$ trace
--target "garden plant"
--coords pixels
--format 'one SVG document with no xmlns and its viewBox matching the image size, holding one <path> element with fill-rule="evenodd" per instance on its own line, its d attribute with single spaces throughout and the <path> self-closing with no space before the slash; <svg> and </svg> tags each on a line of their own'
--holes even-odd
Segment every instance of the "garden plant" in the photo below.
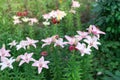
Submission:
<svg viewBox="0 0 120 80">
<path fill-rule="evenodd" d="M 102 45 L 100 41 L 101 37 L 102 34 L 106 35 L 106 33 L 105 32 L 100 30 L 99 27 L 94 25 L 95 24 L 91 24 L 86 28 L 82 28 L 81 19 L 81 6 L 84 5 L 80 0 L 35 0 L 37 1 L 31 0 L 6 0 L 2 1 L 2 0 L 0 2 L 0 36 L 0 80 L 95 80 L 94 78 L 93 69 L 94 63 L 93 59 L 95 55 L 95 51 L 99 51 L 99 46 Z"/>
</svg>

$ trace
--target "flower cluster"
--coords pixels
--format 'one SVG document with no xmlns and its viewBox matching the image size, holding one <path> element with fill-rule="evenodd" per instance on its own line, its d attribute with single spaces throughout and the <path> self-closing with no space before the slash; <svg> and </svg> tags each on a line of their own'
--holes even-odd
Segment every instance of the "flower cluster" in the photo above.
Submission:
<svg viewBox="0 0 120 80">
<path fill-rule="evenodd" d="M 80 7 L 80 3 L 78 1 L 72 0 L 72 4 L 70 12 L 74 14 L 76 13 L 76 12 L 75 8 L 79 8 Z"/>
<path fill-rule="evenodd" d="M 50 12 L 42 15 L 45 20 L 43 23 L 43 25 L 50 25 L 50 23 L 55 24 L 56 24 L 60 23 L 60 19 L 61 21 L 66 15 L 65 11 L 62 11 L 58 9 L 59 10 L 53 10 Z M 13 16 L 14 21 L 12 22 L 16 25 L 17 24 L 23 23 L 21 22 L 28 23 L 29 25 L 33 25 L 34 23 L 38 23 L 38 20 L 35 18 L 31 18 L 25 17 L 28 15 L 28 11 L 23 11 L 25 12 L 17 12 L 16 15 L 18 16 Z M 76 10 L 75 9 L 80 7 L 80 3 L 78 1 L 72 0 L 72 3 L 71 8 L 69 12 L 76 14 L 74 13 L 76 13 Z M 60 4 L 62 1 L 63 0 L 59 0 Z"/>
<path fill-rule="evenodd" d="M 28 23 L 29 25 L 33 25 L 34 23 L 38 23 L 38 20 L 35 18 L 22 17 L 18 16 L 13 16 L 13 20 L 14 18 L 13 22 L 15 25 L 18 24 L 23 23 L 21 22 Z"/>
<path fill-rule="evenodd" d="M 15 62 L 15 58 L 14 60 L 12 56 L 11 58 L 10 50 L 6 50 L 5 47 L 5 45 L 3 45 L 3 46 L 0 50 L 0 62 L 1 70 L 3 70 L 8 67 L 12 69 L 13 69 L 12 63 Z"/>
<path fill-rule="evenodd" d="M 43 68 L 44 68 L 48 69 L 48 65 L 46 65 L 50 62 L 48 61 L 44 61 L 44 57 L 42 56 L 43 57 L 39 58 L 39 60 L 36 60 L 32 57 L 34 53 L 27 53 L 27 52 L 23 54 L 19 55 L 18 56 L 16 59 L 13 59 L 13 57 L 11 57 L 10 50 L 6 50 L 5 47 L 5 45 L 3 45 L 3 46 L 0 50 L 0 62 L 1 70 L 3 70 L 8 67 L 9 68 L 13 69 L 13 65 L 12 67 L 13 62 L 16 62 L 14 61 L 19 62 L 20 60 L 19 66 L 23 65 L 24 63 L 28 63 L 27 64 L 31 62 L 32 61 L 33 62 L 32 66 L 38 67 L 38 73 L 41 73 L 42 69 Z M 18 50 L 22 48 L 26 49 L 26 47 L 33 46 L 35 48 L 36 48 L 36 44 L 34 44 L 38 42 L 38 40 L 34 40 L 29 38 L 30 37 L 26 37 L 26 40 L 19 41 L 21 42 L 18 44 L 17 43 L 15 40 L 8 44 L 10 47 L 11 48 L 15 46 L 17 49 Z"/>
<path fill-rule="evenodd" d="M 16 60 L 19 61 L 21 58 L 20 64 L 19 62 L 19 66 L 20 66 L 25 63 L 27 63 L 27 65 L 30 61 L 34 61 L 33 62 L 32 66 L 38 67 L 38 73 L 41 73 L 43 67 L 44 68 L 48 69 L 49 68 L 47 64 L 50 62 L 48 61 L 44 61 L 44 57 L 42 56 L 43 57 L 39 58 L 39 60 L 35 60 L 33 57 L 32 59 L 33 53 L 26 53 L 23 55 L 19 55 Z"/>
<path fill-rule="evenodd" d="M 89 54 L 91 53 L 91 49 L 92 47 L 98 50 L 98 45 L 100 45 L 99 38 L 100 38 L 100 34 L 105 34 L 105 33 L 101 31 L 94 25 L 90 25 L 88 29 L 87 27 L 87 32 L 79 31 L 77 31 L 78 34 L 71 37 L 72 36 L 65 35 L 65 39 L 68 41 L 63 41 L 63 38 L 61 38 L 57 35 L 55 35 L 51 37 L 45 38 L 47 39 L 43 39 L 40 41 L 44 42 L 44 43 L 41 48 L 42 48 L 48 45 L 53 44 L 54 44 L 54 47 L 59 46 L 63 48 L 66 46 L 64 45 L 69 45 L 69 50 L 71 51 L 76 50 L 80 52 L 81 56 L 84 56 L 85 54 Z M 27 63 L 33 62 L 32 66 L 38 67 L 38 73 L 41 73 L 42 69 L 44 68 L 48 69 L 48 65 L 46 65 L 50 62 L 48 61 L 44 61 L 44 57 L 43 56 L 46 56 L 47 54 L 46 50 L 41 53 L 42 57 L 40 58 L 38 59 L 40 60 L 36 60 L 32 57 L 34 53 L 29 53 L 25 52 L 24 54 L 18 55 L 18 56 L 15 60 L 12 56 L 11 58 L 10 50 L 6 50 L 4 44 L 3 46 L 0 50 L 0 62 L 1 70 L 4 70 L 5 68 L 9 68 L 13 69 L 13 65 L 12 67 L 13 62 L 19 62 L 20 60 L 19 66 L 21 66 L 26 63 L 29 64 Z M 15 40 L 8 44 L 10 47 L 11 48 L 15 46 L 17 50 L 21 49 L 21 48 L 25 49 L 30 47 L 28 46 L 33 46 L 34 48 L 38 47 L 36 45 L 36 43 L 40 42 L 38 40 L 34 40 L 29 38 L 30 37 L 26 37 L 26 40 L 21 40 L 19 44 L 15 41 Z"/>
<path fill-rule="evenodd" d="M 30 37 L 26 37 L 26 40 L 21 40 L 19 44 L 17 44 L 17 42 L 15 40 L 8 44 L 8 46 L 9 44 L 11 49 L 13 46 L 16 46 L 17 50 L 21 49 L 22 48 L 26 49 L 26 47 L 29 48 L 29 46 L 32 46 L 36 48 L 36 44 L 34 44 L 38 42 L 38 40 L 34 40 L 29 38 Z"/>
<path fill-rule="evenodd" d="M 63 11 L 59 10 L 54 11 L 56 10 L 52 10 L 52 11 L 48 13 L 43 15 L 43 18 L 46 20 L 42 23 L 45 25 L 50 25 L 49 18 L 53 24 L 56 24 L 60 22 L 61 19 L 62 21 L 62 17 L 63 19 L 66 15 L 67 14 Z"/>
<path fill-rule="evenodd" d="M 64 45 L 67 43 L 62 41 L 64 40 L 61 38 L 60 39 L 58 35 L 54 35 L 54 36 L 46 38 L 47 39 L 42 39 L 41 41 L 45 43 L 42 45 L 42 48 L 47 45 L 50 45 L 52 43 L 54 44 L 54 48 L 56 46 L 62 46 L 60 47 L 64 48 Z"/>
<path fill-rule="evenodd" d="M 47 45 L 51 45 L 49 44 L 54 43 L 54 47 L 57 45 L 62 47 L 63 49 L 65 45 L 70 45 L 69 48 L 70 51 L 75 50 L 79 50 L 81 54 L 81 56 L 84 56 L 86 54 L 90 54 L 91 53 L 91 49 L 92 47 L 96 49 L 98 49 L 98 45 L 100 45 L 99 38 L 100 38 L 100 34 L 105 34 L 105 33 L 101 31 L 96 27 L 94 26 L 96 25 L 90 25 L 88 29 L 87 28 L 88 32 L 78 31 L 77 32 L 78 34 L 74 36 L 71 37 L 67 35 L 65 35 L 65 37 L 67 40 L 67 42 L 64 42 L 62 38 L 58 38 L 58 35 L 57 35 L 50 37 L 49 37 L 45 39 L 40 40 L 45 43 L 42 45 L 42 48 Z"/>
</svg>

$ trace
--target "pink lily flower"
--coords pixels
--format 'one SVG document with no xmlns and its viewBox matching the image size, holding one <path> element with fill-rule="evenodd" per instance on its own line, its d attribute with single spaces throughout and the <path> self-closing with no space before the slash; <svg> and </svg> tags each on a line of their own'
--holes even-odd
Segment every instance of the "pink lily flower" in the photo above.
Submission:
<svg viewBox="0 0 120 80">
<path fill-rule="evenodd" d="M 47 45 L 50 45 L 52 42 L 52 38 L 50 37 L 48 38 L 40 40 L 45 43 L 42 45 L 42 48 Z"/>
<path fill-rule="evenodd" d="M 24 63 L 29 63 L 30 61 L 34 61 L 36 60 L 32 58 L 33 53 L 25 53 L 24 55 L 20 55 L 19 58 L 22 59 L 19 65 L 20 66 Z"/>
<path fill-rule="evenodd" d="M 9 59 L 5 57 L 1 59 L 1 64 L 0 62 L 1 70 L 3 70 L 8 67 L 12 69 L 13 69 L 12 63 L 15 62 L 15 58 L 14 60 L 12 57 Z"/>
<path fill-rule="evenodd" d="M 87 48 L 86 45 L 84 43 L 80 44 L 82 43 L 78 43 L 76 47 L 76 50 L 77 48 L 80 52 L 82 57 L 83 56 L 86 54 L 90 54 L 91 49 L 90 49 L 89 45 Z"/>
<path fill-rule="evenodd" d="M 40 74 L 43 68 L 44 68 L 48 69 L 49 68 L 47 64 L 50 62 L 48 61 L 44 61 L 44 57 L 43 56 L 37 61 L 36 61 L 31 65 L 37 67 L 38 67 L 38 73 Z"/>
<path fill-rule="evenodd" d="M 8 52 L 10 52 L 10 50 L 6 50 L 4 45 L 0 50 L 0 57 L 2 58 L 6 57 L 10 57 L 12 55 Z"/>
<path fill-rule="evenodd" d="M 77 32 L 82 38 L 86 38 L 88 34 L 88 32 L 77 31 Z"/>
<path fill-rule="evenodd" d="M 28 44 L 28 42 L 24 40 L 23 40 L 16 46 L 17 50 L 18 50 L 22 48 L 26 49 L 26 47 Z"/>
<path fill-rule="evenodd" d="M 14 25 L 22 23 L 23 22 L 18 19 L 16 19 L 13 21 Z"/>
<path fill-rule="evenodd" d="M 100 42 L 98 42 L 98 38 L 96 36 L 90 37 L 92 36 L 87 36 L 87 38 L 83 41 L 85 42 L 91 47 L 95 47 L 93 48 L 98 49 L 98 45 L 100 45 Z"/>
<path fill-rule="evenodd" d="M 13 48 L 11 47 L 16 46 L 17 42 L 15 40 L 8 44 L 9 46 L 10 44 L 10 48 Z"/>
<path fill-rule="evenodd" d="M 30 20 L 29 25 L 33 25 L 34 23 L 38 23 L 38 20 L 35 18 L 29 18 L 29 22 Z"/>
<path fill-rule="evenodd" d="M 71 45 L 77 45 L 77 43 L 81 40 L 76 37 L 72 37 L 65 35 L 65 38 L 69 41 L 67 43 Z"/>
<path fill-rule="evenodd" d="M 44 20 L 45 18 L 47 22 L 51 17 L 49 13 L 48 14 L 44 14 L 43 16 Z"/>
<path fill-rule="evenodd" d="M 88 33 L 93 33 L 95 35 L 99 38 L 99 34 L 105 34 L 105 32 L 101 31 L 94 25 L 90 25 L 88 29 L 86 29 L 90 32 Z"/>
<path fill-rule="evenodd" d="M 36 48 L 36 44 L 34 44 L 38 42 L 38 40 L 34 40 L 29 38 L 30 37 L 26 37 L 27 41 L 27 46 L 30 46 L 31 45 Z"/>
<path fill-rule="evenodd" d="M 64 48 L 64 45 L 67 43 L 62 41 L 64 40 L 61 38 L 59 38 L 59 39 L 55 41 L 54 47 L 57 46 L 62 46 L 60 47 Z"/>
<path fill-rule="evenodd" d="M 72 7 L 75 8 L 79 8 L 80 7 L 80 3 L 78 1 L 72 0 Z"/>
<path fill-rule="evenodd" d="M 51 17 L 52 18 L 56 18 L 57 16 L 57 15 L 56 11 L 52 10 L 49 14 Z"/>
<path fill-rule="evenodd" d="M 61 19 L 67 15 L 64 11 L 58 10 L 56 10 L 57 17 L 56 15 L 56 17 L 58 21 L 61 20 L 63 20 Z"/>
</svg>

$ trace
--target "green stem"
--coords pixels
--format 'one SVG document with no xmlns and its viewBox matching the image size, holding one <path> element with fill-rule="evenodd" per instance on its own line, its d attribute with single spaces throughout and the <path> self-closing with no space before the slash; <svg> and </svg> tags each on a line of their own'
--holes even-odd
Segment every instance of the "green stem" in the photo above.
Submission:
<svg viewBox="0 0 120 80">
<path fill-rule="evenodd" d="M 56 23 L 53 27 L 53 34 L 56 35 L 58 30 L 58 27 Z"/>
<path fill-rule="evenodd" d="M 81 72 L 80 71 L 81 69 L 79 65 L 81 65 L 79 63 L 76 59 L 75 51 L 73 51 L 71 55 L 69 60 L 68 61 L 68 65 L 66 69 L 67 69 L 65 76 L 66 74 L 67 76 L 66 75 L 67 79 L 68 80 L 81 80 L 81 74 L 80 76 Z"/>
<path fill-rule="evenodd" d="M 53 77 L 52 80 L 62 80 L 62 69 L 63 71 L 61 64 L 62 60 L 61 62 L 61 54 L 58 48 L 54 48 L 54 50 L 53 48 L 54 52 L 52 52 L 51 57 L 52 61 L 51 65 L 51 69 Z"/>
<path fill-rule="evenodd" d="M 30 26 L 29 29 L 29 35 L 32 39 L 34 35 L 34 31 L 32 26 Z"/>
</svg>

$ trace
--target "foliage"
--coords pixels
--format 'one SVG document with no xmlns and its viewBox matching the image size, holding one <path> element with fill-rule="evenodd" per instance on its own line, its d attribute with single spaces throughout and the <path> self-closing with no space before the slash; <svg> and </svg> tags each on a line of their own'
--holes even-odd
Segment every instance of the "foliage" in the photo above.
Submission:
<svg viewBox="0 0 120 80">
<path fill-rule="evenodd" d="M 119 71 L 115 71 L 115 74 L 112 73 L 108 71 L 105 72 L 106 75 L 108 75 L 104 77 L 103 80 L 119 80 L 120 78 L 120 72 Z"/>
<path fill-rule="evenodd" d="M 94 4 L 94 10 L 93 10 L 95 14 L 93 15 L 96 15 L 96 18 L 94 18 L 94 24 L 98 25 L 100 27 L 105 31 L 107 32 L 107 34 L 105 38 L 108 39 L 116 41 L 114 40 L 120 40 L 119 36 L 120 34 L 120 23 L 119 25 L 120 17 L 120 12 L 119 14 L 120 10 L 120 1 L 118 0 L 98 0 L 96 4 Z"/>
<path fill-rule="evenodd" d="M 120 51 L 119 49 L 120 45 L 119 40 L 120 42 L 119 34 L 120 36 L 120 23 L 119 25 L 120 17 L 120 1 L 118 0 L 96 0 L 98 1 L 94 3 L 92 7 L 93 7 L 92 11 L 91 12 L 91 19 L 89 23 L 90 24 L 94 24 L 96 25 L 104 31 L 106 32 L 105 38 L 104 36 L 101 42 L 103 45 L 104 46 L 100 47 L 100 50 L 96 52 L 96 51 L 93 52 L 97 54 L 94 55 L 94 61 L 97 61 L 93 63 L 94 65 L 95 70 L 92 71 L 94 71 L 93 75 L 94 73 L 94 78 L 97 80 L 115 80 L 112 76 L 108 74 L 107 76 L 106 73 L 107 75 L 106 71 L 110 73 L 115 73 L 116 69 L 118 72 L 120 69 L 119 65 L 120 63 L 119 57 L 120 55 L 119 56 Z M 98 73 L 100 72 L 103 73 L 99 75 L 96 73 Z"/>
</svg>

